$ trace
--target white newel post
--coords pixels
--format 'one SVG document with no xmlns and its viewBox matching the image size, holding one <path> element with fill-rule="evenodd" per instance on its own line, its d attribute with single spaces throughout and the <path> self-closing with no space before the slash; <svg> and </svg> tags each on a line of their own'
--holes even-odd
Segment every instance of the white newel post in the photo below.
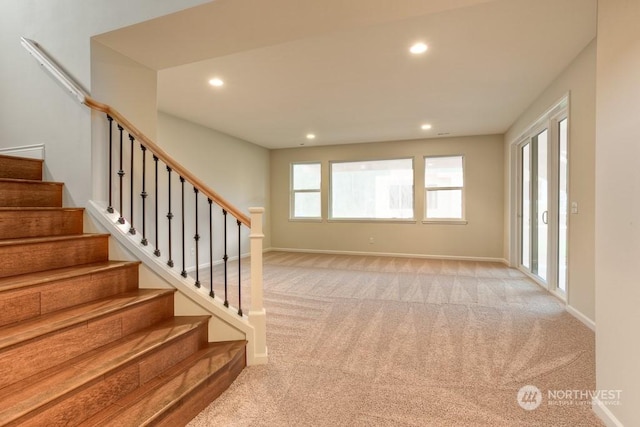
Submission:
<svg viewBox="0 0 640 427">
<path fill-rule="evenodd" d="M 249 355 L 251 364 L 263 364 L 267 362 L 266 330 L 266 312 L 263 306 L 263 239 L 264 237 L 262 223 L 264 208 L 260 207 L 253 207 L 248 209 L 251 215 L 250 246 L 250 262 L 251 276 L 250 280 L 251 290 L 251 305 L 249 313 L 249 322 L 253 326 L 255 331 L 254 342 L 254 355 Z"/>
</svg>

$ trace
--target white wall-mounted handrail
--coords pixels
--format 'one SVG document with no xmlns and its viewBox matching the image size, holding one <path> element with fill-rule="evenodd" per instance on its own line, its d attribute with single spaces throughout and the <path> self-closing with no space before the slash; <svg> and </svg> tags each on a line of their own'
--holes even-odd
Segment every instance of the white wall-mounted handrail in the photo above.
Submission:
<svg viewBox="0 0 640 427">
<path fill-rule="evenodd" d="M 45 53 L 35 41 L 22 37 L 21 38 L 21 44 L 40 64 L 81 103 L 84 104 L 86 99 L 89 95 L 86 91 L 65 72 L 62 68 L 52 61 L 50 57 Z"/>
</svg>

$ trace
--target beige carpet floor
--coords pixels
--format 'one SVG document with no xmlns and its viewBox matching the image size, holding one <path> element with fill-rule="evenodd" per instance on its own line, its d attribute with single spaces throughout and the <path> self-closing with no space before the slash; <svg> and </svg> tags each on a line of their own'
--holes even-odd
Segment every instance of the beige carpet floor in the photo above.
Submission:
<svg viewBox="0 0 640 427">
<path fill-rule="evenodd" d="M 384 257 L 344 256 L 271 252 L 264 257 L 264 287 L 270 364 L 246 368 L 233 385 L 191 422 L 189 426 L 589 426 L 602 426 L 586 400 L 549 402 L 548 390 L 594 390 L 594 333 L 565 311 L 564 305 L 519 272 L 499 264 Z M 543 399 L 538 409 L 526 410 L 518 406 L 517 391 L 526 384 L 540 388 Z M 248 280 L 248 262 L 242 272 Z"/>
</svg>

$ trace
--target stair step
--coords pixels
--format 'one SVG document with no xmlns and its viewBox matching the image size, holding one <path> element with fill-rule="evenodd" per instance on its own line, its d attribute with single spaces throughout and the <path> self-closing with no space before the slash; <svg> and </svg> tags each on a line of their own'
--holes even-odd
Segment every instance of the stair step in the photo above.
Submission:
<svg viewBox="0 0 640 427">
<path fill-rule="evenodd" d="M 7 239 L 80 234 L 83 234 L 83 215 L 84 209 L 80 208 L 40 208 L 0 207 L 0 239 Z"/>
<path fill-rule="evenodd" d="M 62 196 L 63 184 L 55 182 L 45 182 L 33 180 L 13 179 L 0 178 L 0 206 L 7 207 L 62 207 Z"/>
<path fill-rule="evenodd" d="M 154 323 L 173 317 L 173 294 L 176 290 L 152 290 L 142 289 L 58 311 L 41 317 L 0 328 L 0 389 L 30 376 L 66 362 L 86 352 L 113 342 L 132 333 L 148 327 Z"/>
<path fill-rule="evenodd" d="M 137 426 L 158 425 L 171 426 L 184 425 L 227 389 L 246 365 L 246 341 L 241 341 L 210 343 L 203 349 L 171 368 L 149 383 L 118 401 L 85 422 L 80 426 Z"/>
<path fill-rule="evenodd" d="M 174 317 L 174 289 L 138 289 L 139 261 L 109 261 L 109 234 L 83 234 L 84 209 L 62 208 L 64 183 L 43 182 L 43 161 L 0 155 L 0 335 L 0 426 L 116 425 L 121 426 L 164 425 L 169 426 L 184 425 L 229 387 L 246 365 L 246 342 L 208 343 L 209 316 Z"/>
<path fill-rule="evenodd" d="M 105 347 L 100 348 L 67 363 L 61 368 L 55 368 L 50 371 L 0 390 L 0 420 L 8 424 L 33 425 L 75 425 L 94 415 L 127 394 L 148 383 L 161 374 L 206 346 L 207 328 L 209 316 L 175 317 L 133 334 Z M 125 379 L 125 383 L 113 386 L 115 378 Z"/>
<path fill-rule="evenodd" d="M 43 161 L 44 160 L 3 155 L 0 155 L 0 178 L 28 179 L 29 180 L 42 180 L 42 171 Z"/>
<path fill-rule="evenodd" d="M 139 262 L 113 261 L 103 262 L 2 278 L 0 278 L 0 326 L 22 321 L 63 309 L 121 293 L 135 291 L 138 287 L 138 270 Z"/>
<path fill-rule="evenodd" d="M 0 277 L 6 277 L 28 273 L 98 262 L 104 262 L 108 260 L 108 234 L 83 234 L 79 235 L 0 240 L 0 258 L 4 262 Z"/>
</svg>

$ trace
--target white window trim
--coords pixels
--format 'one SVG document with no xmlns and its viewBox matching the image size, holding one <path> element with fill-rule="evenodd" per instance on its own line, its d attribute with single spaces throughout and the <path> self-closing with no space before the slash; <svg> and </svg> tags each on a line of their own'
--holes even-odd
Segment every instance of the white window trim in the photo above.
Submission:
<svg viewBox="0 0 640 427">
<path fill-rule="evenodd" d="M 424 189 L 424 210 L 422 224 L 441 224 L 464 225 L 468 224 L 468 220 L 466 218 L 466 164 L 465 155 L 461 154 L 447 154 L 445 155 L 425 155 L 423 159 L 425 175 L 426 178 L 427 163 L 427 159 L 435 158 L 454 157 L 462 157 L 463 185 L 454 187 L 427 187 L 425 178 Z M 437 191 L 439 190 L 461 190 L 462 193 L 461 198 L 461 218 L 427 218 L 428 202 L 428 191 Z"/>
<path fill-rule="evenodd" d="M 416 223 L 415 210 L 416 206 L 415 193 L 416 184 L 415 167 L 415 157 L 412 156 L 408 157 L 401 157 L 384 158 L 362 159 L 339 160 L 329 161 L 329 172 L 328 170 L 329 179 L 328 216 L 327 222 L 369 222 L 382 223 L 386 222 L 391 223 Z M 345 163 L 371 162 L 384 161 L 392 161 L 394 160 L 411 160 L 412 180 L 412 210 L 413 216 L 410 218 L 353 218 L 333 217 L 333 181 L 332 167 L 334 164 Z"/>
<path fill-rule="evenodd" d="M 313 222 L 322 222 L 323 218 L 322 213 L 322 164 L 320 161 L 306 161 L 301 162 L 294 162 L 290 163 L 290 184 L 289 219 L 290 221 Z M 320 176 L 320 185 L 317 190 L 313 189 L 295 190 L 294 187 L 294 166 L 297 165 L 312 165 L 316 164 L 320 166 L 321 171 Z M 312 217 L 301 217 L 295 216 L 295 195 L 298 193 L 317 193 L 320 195 L 321 203 L 320 215 Z"/>
<path fill-rule="evenodd" d="M 424 224 L 431 224 L 452 225 L 467 225 L 468 221 L 464 219 L 431 219 L 429 220 L 422 220 L 423 225 Z"/>
<path fill-rule="evenodd" d="M 347 222 L 358 223 L 368 222 L 385 223 L 396 223 L 411 224 L 415 224 L 418 222 L 413 218 L 359 218 L 331 218 L 326 221 L 332 223 L 343 223 Z"/>
</svg>

